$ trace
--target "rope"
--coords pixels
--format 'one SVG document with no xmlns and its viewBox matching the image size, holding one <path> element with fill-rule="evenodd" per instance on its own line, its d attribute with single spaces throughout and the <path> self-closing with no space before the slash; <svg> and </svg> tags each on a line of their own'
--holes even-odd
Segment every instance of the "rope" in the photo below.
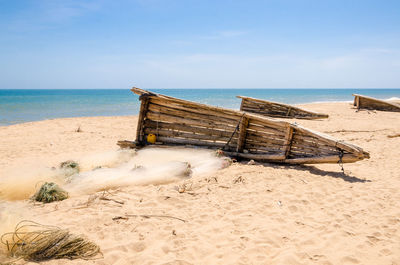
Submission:
<svg viewBox="0 0 400 265">
<path fill-rule="evenodd" d="M 338 155 L 339 157 L 338 164 L 341 168 L 342 173 L 345 175 L 345 172 L 343 164 L 343 159 L 342 161 L 344 154 L 344 153 L 342 149 L 338 147 L 337 146 L 338 141 L 337 143 L 336 141 L 335 146 L 339 153 Z"/>
<path fill-rule="evenodd" d="M 232 139 L 234 135 L 237 131 L 238 130 L 243 118 L 245 114 L 244 112 L 240 119 L 235 129 L 229 139 L 226 143 L 222 149 L 222 150 L 226 150 L 224 149 L 228 146 Z"/>
</svg>

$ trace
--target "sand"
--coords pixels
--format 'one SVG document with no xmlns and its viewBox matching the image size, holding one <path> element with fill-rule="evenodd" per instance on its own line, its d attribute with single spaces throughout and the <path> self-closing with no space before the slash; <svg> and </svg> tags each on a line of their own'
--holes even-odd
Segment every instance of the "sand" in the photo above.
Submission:
<svg viewBox="0 0 400 265">
<path fill-rule="evenodd" d="M 299 124 L 353 143 L 370 152 L 371 159 L 344 165 L 346 175 L 342 174 L 337 164 L 292 166 L 268 164 L 249 165 L 245 162 L 235 163 L 223 169 L 162 185 L 126 185 L 105 195 L 109 200 L 100 200 L 101 192 L 76 195 L 64 201 L 45 205 L 35 205 L 27 200 L 0 202 L 1 231 L 12 229 L 12 224 L 22 219 L 29 219 L 70 229 L 74 233 L 83 233 L 100 246 L 105 258 L 92 261 L 76 260 L 50 260 L 40 264 L 393 264 L 400 264 L 400 137 L 387 137 L 400 134 L 399 113 L 372 111 L 357 111 L 348 103 L 319 103 L 302 106 L 310 110 L 330 114 L 329 119 L 317 121 L 294 120 Z M 124 117 L 97 117 L 57 119 L 0 127 L 0 180 L 11 176 L 18 180 L 18 174 L 30 173 L 54 166 L 67 159 L 78 159 L 96 153 L 101 154 L 117 151 L 116 140 L 135 139 L 136 116 Z M 147 219 L 144 215 L 154 215 Z M 82 132 L 76 132 L 79 126 Z"/>
</svg>

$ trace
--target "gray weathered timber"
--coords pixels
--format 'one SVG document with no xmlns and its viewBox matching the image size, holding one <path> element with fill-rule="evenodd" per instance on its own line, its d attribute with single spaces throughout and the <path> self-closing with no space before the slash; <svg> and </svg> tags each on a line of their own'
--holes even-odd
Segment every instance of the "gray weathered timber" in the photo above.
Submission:
<svg viewBox="0 0 400 265">
<path fill-rule="evenodd" d="M 236 96 L 242 99 L 240 110 L 242 111 L 259 114 L 265 116 L 271 117 L 286 118 L 309 119 L 319 119 L 328 118 L 328 115 L 314 112 L 306 110 L 290 105 L 259 99 L 249 97 L 241 96 Z"/>
<path fill-rule="evenodd" d="M 355 105 L 357 109 L 361 109 L 380 110 L 385 111 L 400 112 L 400 104 L 398 103 L 381 100 L 370 97 L 357 94 L 353 94 L 354 98 L 354 107 Z"/>
<path fill-rule="evenodd" d="M 148 133 L 156 135 L 156 145 L 165 146 L 191 146 L 222 150 L 227 155 L 241 158 L 272 162 L 301 164 L 312 163 L 350 163 L 369 158 L 369 153 L 359 147 L 320 133 L 302 127 L 298 125 L 242 111 L 238 111 L 206 105 L 157 94 L 137 88 L 132 88 L 132 92 L 139 95 L 142 102 L 138 123 L 136 141 L 119 141 L 119 146 L 127 148 L 139 148 L 152 145 L 146 141 Z"/>
</svg>

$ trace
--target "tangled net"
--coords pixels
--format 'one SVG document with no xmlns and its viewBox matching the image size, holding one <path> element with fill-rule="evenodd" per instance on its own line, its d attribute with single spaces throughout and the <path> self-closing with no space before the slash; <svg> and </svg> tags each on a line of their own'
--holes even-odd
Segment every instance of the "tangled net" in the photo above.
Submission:
<svg viewBox="0 0 400 265">
<path fill-rule="evenodd" d="M 71 176 L 80 172 L 80 168 L 78 163 L 72 160 L 68 160 L 61 163 L 60 162 L 59 168 L 63 170 L 66 176 Z"/>
<path fill-rule="evenodd" d="M 186 164 L 186 168 L 184 172 L 184 176 L 189 177 L 191 176 L 193 172 L 191 166 L 191 164 L 187 162 L 183 162 Z"/>
<path fill-rule="evenodd" d="M 59 228 L 55 226 L 42 225 L 32 221 L 24 220 L 17 224 L 15 231 L 3 234 L 0 240 L 7 248 L 9 256 L 16 258 L 22 258 L 28 261 L 42 261 L 52 259 L 60 259 L 64 258 L 71 259 L 93 259 L 96 255 L 101 254 L 99 246 L 92 242 L 82 235 L 76 235 L 70 234 L 68 230 Z"/>
<path fill-rule="evenodd" d="M 48 203 L 55 201 L 60 201 L 68 198 L 68 193 L 56 184 L 51 182 L 50 183 L 46 182 L 46 183 L 42 185 L 40 189 L 33 195 L 32 199 L 39 202 Z"/>
</svg>

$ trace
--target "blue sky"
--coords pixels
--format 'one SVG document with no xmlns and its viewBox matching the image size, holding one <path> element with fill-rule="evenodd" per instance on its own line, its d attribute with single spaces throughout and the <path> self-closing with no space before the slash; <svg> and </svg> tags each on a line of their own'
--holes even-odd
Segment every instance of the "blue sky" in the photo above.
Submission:
<svg viewBox="0 0 400 265">
<path fill-rule="evenodd" d="M 145 88 L 400 88 L 400 1 L 336 0 L 267 0 L 263 1 L 153 0 L 0 0 L 0 88 L 127 88 L 134 86 Z"/>
</svg>

